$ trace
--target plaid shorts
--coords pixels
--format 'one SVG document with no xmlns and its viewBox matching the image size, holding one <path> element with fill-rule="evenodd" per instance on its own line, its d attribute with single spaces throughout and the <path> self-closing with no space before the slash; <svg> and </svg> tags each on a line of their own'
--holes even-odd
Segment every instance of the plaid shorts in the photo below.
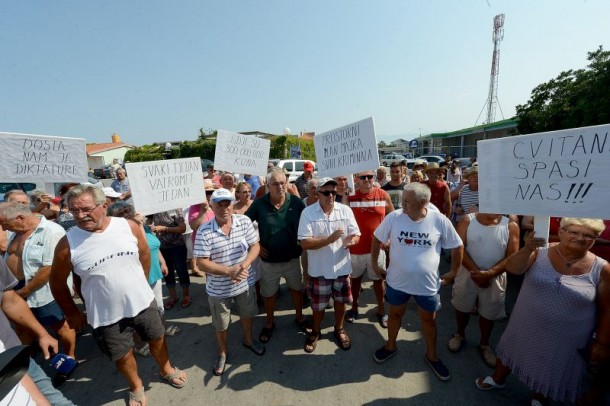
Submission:
<svg viewBox="0 0 610 406">
<path fill-rule="evenodd" d="M 333 299 L 339 303 L 352 303 L 352 298 L 349 274 L 348 275 L 340 276 L 335 279 L 326 279 L 323 277 L 308 277 L 307 293 L 311 301 L 311 307 L 313 311 L 323 311 L 329 303 L 332 294 Z"/>
</svg>

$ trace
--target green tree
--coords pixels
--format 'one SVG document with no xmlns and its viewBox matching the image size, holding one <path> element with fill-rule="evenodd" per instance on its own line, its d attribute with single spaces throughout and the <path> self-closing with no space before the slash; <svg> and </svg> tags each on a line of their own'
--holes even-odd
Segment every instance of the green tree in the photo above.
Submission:
<svg viewBox="0 0 610 406">
<path fill-rule="evenodd" d="M 516 115 L 519 121 L 518 127 L 520 134 L 557 130 L 610 123 L 610 51 L 605 51 L 601 46 L 596 50 L 587 54 L 589 63 L 585 69 L 563 71 L 555 78 L 536 87 L 527 103 L 516 107 Z"/>
</svg>

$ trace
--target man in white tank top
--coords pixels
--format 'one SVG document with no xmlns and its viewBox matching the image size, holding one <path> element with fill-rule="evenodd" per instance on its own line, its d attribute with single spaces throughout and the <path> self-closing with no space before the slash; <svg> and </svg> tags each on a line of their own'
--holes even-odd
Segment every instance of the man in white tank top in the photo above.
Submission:
<svg viewBox="0 0 610 406">
<path fill-rule="evenodd" d="M 118 370 L 127 378 L 130 388 L 129 398 L 131 403 L 145 404 L 144 386 L 138 374 L 136 361 L 133 352 L 133 332 L 137 331 L 144 341 L 148 341 L 151 353 L 158 365 L 162 379 L 176 388 L 182 388 L 187 382 L 186 373 L 171 365 L 164 336 L 164 328 L 154 300 L 154 295 L 147 281 L 151 258 L 145 237 L 135 222 L 121 218 L 110 217 L 106 215 L 107 204 L 102 190 L 91 186 L 81 185 L 70 190 L 65 197 L 69 209 L 77 224 L 58 243 L 52 267 L 50 283 L 53 295 L 65 314 L 66 319 L 72 328 L 81 329 L 90 323 L 94 329 L 93 333 L 102 351 L 114 361 Z M 73 270 L 75 275 L 75 282 L 87 308 L 86 317 L 75 305 L 66 282 L 68 276 Z"/>
<path fill-rule="evenodd" d="M 506 217 L 498 214 L 472 213 L 464 216 L 457 226 L 457 231 L 465 245 L 465 249 L 462 264 L 455 279 L 453 288 L 452 303 L 456 310 L 457 331 L 448 342 L 448 349 L 453 352 L 459 351 L 465 339 L 465 329 L 469 320 L 470 312 L 476 308 L 479 315 L 480 336 L 479 349 L 484 362 L 490 367 L 495 367 L 496 361 L 495 353 L 488 344 L 494 322 L 505 317 L 506 270 L 505 266 L 506 258 L 519 250 L 519 228 L 517 224 L 509 221 Z"/>
</svg>

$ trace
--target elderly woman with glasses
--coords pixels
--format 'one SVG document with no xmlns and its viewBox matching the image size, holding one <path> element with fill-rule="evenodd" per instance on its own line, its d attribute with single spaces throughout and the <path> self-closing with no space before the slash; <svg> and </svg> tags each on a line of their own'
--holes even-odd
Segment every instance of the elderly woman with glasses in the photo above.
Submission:
<svg viewBox="0 0 610 406">
<path fill-rule="evenodd" d="M 233 209 L 235 214 L 244 214 L 251 205 L 253 201 L 251 198 L 251 189 L 250 185 L 246 182 L 242 182 L 244 181 L 238 183 L 235 189 L 235 193 L 236 201 L 234 204 Z"/>
<path fill-rule="evenodd" d="M 592 363 L 607 361 L 610 354 L 610 264 L 589 251 L 604 228 L 603 221 L 579 218 L 562 218 L 560 225 L 558 243 L 552 243 L 547 247 L 544 239 L 528 234 L 525 247 L 507 259 L 507 270 L 511 273 L 525 276 L 521 290 L 509 322 L 497 346 L 497 363 L 493 375 L 475 380 L 476 386 L 482 390 L 502 388 L 510 370 L 535 393 L 531 405 L 547 405 L 549 400 L 574 402 L 581 393 L 581 380 L 589 356 Z"/>
</svg>

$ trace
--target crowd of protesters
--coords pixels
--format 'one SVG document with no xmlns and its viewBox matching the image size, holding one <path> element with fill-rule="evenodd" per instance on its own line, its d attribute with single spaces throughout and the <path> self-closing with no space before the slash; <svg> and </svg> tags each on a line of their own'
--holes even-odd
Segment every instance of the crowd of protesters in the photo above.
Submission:
<svg viewBox="0 0 610 406">
<path fill-rule="evenodd" d="M 0 205 L 0 305 L 0 353 L 19 344 L 37 343 L 46 358 L 57 353 L 74 362 L 69 370 L 59 369 L 51 379 L 31 360 L 26 378 L 7 396 L 45 404 L 72 405 L 58 389 L 78 368 L 78 333 L 89 325 L 100 348 L 114 363 L 129 385 L 129 405 L 147 405 L 145 386 L 139 376 L 136 355 L 154 357 L 162 379 L 176 389 L 188 384 L 187 374 L 172 363 L 165 336 L 177 336 L 181 329 L 165 322 L 164 311 L 191 306 L 191 277 L 204 277 L 218 353 L 211 372 L 218 376 L 224 374 L 228 355 L 227 342 L 232 310 L 240 318 L 244 348 L 262 357 L 277 331 L 274 317 L 281 280 L 286 282 L 294 307 L 294 324 L 307 335 L 302 348 L 307 353 L 315 352 L 326 310 L 334 309 L 334 341 L 344 351 L 351 349 L 350 325 L 360 317 L 359 308 L 364 276 L 372 282 L 378 326 L 387 332 L 387 341 L 370 356 L 380 365 L 398 354 L 397 337 L 411 296 L 416 305 L 426 349 L 422 359 L 440 381 L 450 380 L 451 373 L 438 355 L 436 317 L 441 307 L 440 285 L 453 285 L 452 301 L 456 323 L 455 333 L 445 345 L 451 353 L 458 353 L 466 342 L 465 328 L 473 314 L 478 316 L 480 335 L 477 342 L 482 362 L 494 370 L 474 383 L 479 390 L 501 389 L 510 371 L 532 390 L 532 405 L 546 405 L 550 400 L 576 402 L 602 398 L 607 383 L 610 337 L 610 221 L 578 218 L 552 218 L 549 241 L 533 233 L 533 218 L 503 213 L 479 213 L 478 165 L 475 160 L 465 169 L 449 157 L 441 165 L 418 159 L 411 171 L 401 162 L 380 168 L 332 178 L 315 176 L 313 163 L 307 162 L 293 185 L 283 169 L 269 165 L 267 177 L 217 172 L 211 164 L 204 174 L 206 202 L 145 217 L 135 212 L 127 172 L 119 167 L 111 187 L 99 188 L 90 184 L 65 183 L 54 197 L 42 192 L 9 191 Z M 522 289 L 507 326 L 495 349 L 489 341 L 495 321 L 506 319 L 505 302 L 508 273 L 524 276 Z M 586 370 L 594 372 L 594 387 L 584 396 L 580 385 Z M 439 275 L 441 260 L 449 263 L 450 272 Z M 303 307 L 311 307 L 311 317 L 306 317 Z M 351 175 L 356 188 L 349 189 Z"/>
</svg>

